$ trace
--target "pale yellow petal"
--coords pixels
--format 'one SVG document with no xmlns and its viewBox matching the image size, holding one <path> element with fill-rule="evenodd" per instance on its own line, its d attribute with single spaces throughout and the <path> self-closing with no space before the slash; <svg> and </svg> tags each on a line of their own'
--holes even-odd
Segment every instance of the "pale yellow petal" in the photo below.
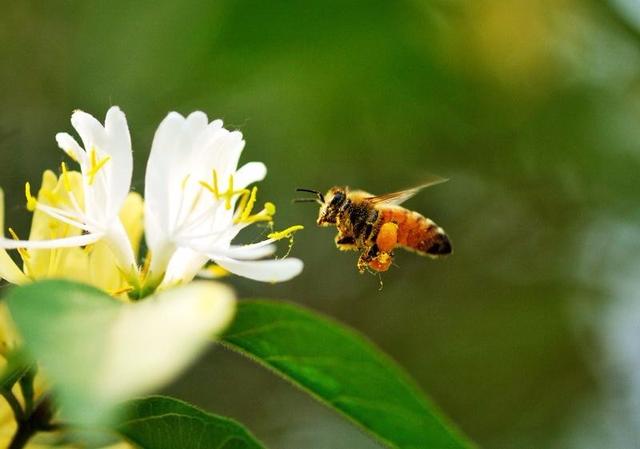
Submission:
<svg viewBox="0 0 640 449">
<path fill-rule="evenodd" d="M 140 244 L 144 229 L 143 214 L 143 200 L 140 194 L 132 191 L 126 198 L 120 213 L 120 218 L 126 231 L 135 254 L 137 256 L 139 252 Z"/>
<path fill-rule="evenodd" d="M 57 207 L 63 204 L 71 204 L 71 199 L 68 191 L 69 187 L 79 203 L 82 199 L 81 175 L 76 172 L 69 172 L 63 177 L 58 178 L 52 171 L 47 170 L 43 174 L 41 187 L 38 194 L 38 202 Z M 25 263 L 25 271 L 34 279 L 56 277 L 60 276 L 60 260 L 65 258 L 68 252 L 78 251 L 77 247 L 68 249 L 36 250 L 30 250 L 28 263 Z M 81 230 L 53 218 L 41 211 L 36 210 L 33 214 L 29 240 L 45 240 L 80 235 Z M 75 275 L 82 276 L 82 272 Z"/>
<path fill-rule="evenodd" d="M 115 258 L 111 250 L 105 242 L 97 242 L 91 249 L 89 256 L 88 271 L 88 276 L 85 281 L 96 287 L 109 293 L 112 293 L 122 289 L 126 286 L 126 282 L 122 274 L 117 268 Z"/>
<path fill-rule="evenodd" d="M 16 284 L 23 284 L 29 281 L 29 278 L 27 277 L 4 249 L 0 249 L 0 280 L 4 279 L 11 283 Z"/>
<path fill-rule="evenodd" d="M 9 282 L 15 284 L 22 284 L 28 282 L 28 277 L 27 277 L 4 249 L 0 249 L 0 280 L 4 279 Z M 0 187 L 0 236 L 4 236 L 4 192 Z"/>
</svg>

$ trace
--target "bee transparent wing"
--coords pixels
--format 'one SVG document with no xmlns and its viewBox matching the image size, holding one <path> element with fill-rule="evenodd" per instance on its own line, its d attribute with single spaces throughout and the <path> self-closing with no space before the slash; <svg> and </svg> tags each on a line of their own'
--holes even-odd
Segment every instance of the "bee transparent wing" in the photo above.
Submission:
<svg viewBox="0 0 640 449">
<path fill-rule="evenodd" d="M 374 204 L 399 205 L 411 198 L 423 189 L 448 181 L 447 178 L 436 177 L 435 179 L 420 185 L 404 190 L 385 194 L 376 196 L 371 196 L 364 198 Z"/>
</svg>

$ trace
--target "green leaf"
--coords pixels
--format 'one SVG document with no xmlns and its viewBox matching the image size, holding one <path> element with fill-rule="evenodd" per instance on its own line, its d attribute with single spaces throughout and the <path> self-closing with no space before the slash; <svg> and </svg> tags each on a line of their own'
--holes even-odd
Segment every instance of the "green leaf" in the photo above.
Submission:
<svg viewBox="0 0 640 449">
<path fill-rule="evenodd" d="M 186 449 L 196 448 L 219 449 L 264 449 L 263 445 L 258 442 L 242 425 L 230 419 L 207 413 L 191 405 L 172 398 L 160 396 L 151 396 L 126 403 L 122 414 L 125 418 L 115 427 L 126 439 L 144 449 L 173 449 L 177 448 Z"/>
<path fill-rule="evenodd" d="M 180 373 L 229 322 L 236 307 L 232 292 L 226 287 L 211 282 L 196 282 L 170 290 L 136 303 L 123 303 L 92 287 L 67 281 L 48 280 L 12 289 L 7 300 L 14 321 L 24 340 L 25 349 L 42 367 L 47 378 L 52 382 L 63 420 L 84 427 L 96 427 L 112 419 L 115 404 L 163 386 Z"/>
<path fill-rule="evenodd" d="M 405 449 L 460 449 L 474 447 L 453 428 L 400 367 L 361 335 L 329 319 L 295 305 L 264 301 L 243 301 L 239 305 L 235 320 L 222 338 L 224 344 L 264 365 L 329 406 L 337 410 L 392 448 Z"/>
</svg>

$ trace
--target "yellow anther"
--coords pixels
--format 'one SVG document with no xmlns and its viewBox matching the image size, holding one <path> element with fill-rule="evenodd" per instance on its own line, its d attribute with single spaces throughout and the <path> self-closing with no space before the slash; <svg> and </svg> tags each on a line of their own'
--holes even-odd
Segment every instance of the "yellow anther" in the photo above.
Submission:
<svg viewBox="0 0 640 449">
<path fill-rule="evenodd" d="M 90 168 L 87 174 L 88 178 L 88 184 L 92 185 L 98 172 L 108 163 L 111 158 L 109 155 L 105 156 L 102 160 L 98 160 L 97 153 L 93 146 L 90 153 Z"/>
<path fill-rule="evenodd" d="M 239 221 L 241 222 L 246 221 L 249 217 L 253 209 L 253 207 L 256 201 L 257 191 L 257 187 L 254 186 L 251 192 L 244 208 L 240 216 Z"/>
<path fill-rule="evenodd" d="M 300 225 L 295 225 L 288 228 L 287 228 L 282 231 L 270 233 L 267 237 L 270 239 L 278 240 L 289 237 L 295 232 L 304 229 L 304 226 Z"/>
<path fill-rule="evenodd" d="M 271 216 L 275 215 L 276 211 L 276 205 L 270 202 L 266 202 L 264 206 L 264 208 L 267 214 Z"/>
<path fill-rule="evenodd" d="M 37 200 L 36 198 L 32 196 L 31 191 L 30 183 L 26 181 L 25 186 L 25 194 L 27 201 L 27 206 L 26 204 L 27 209 L 31 212 L 35 211 L 35 210 L 37 206 Z"/>
<path fill-rule="evenodd" d="M 63 161 L 61 164 L 62 177 L 63 185 L 65 189 L 67 192 L 71 192 L 72 189 L 71 184 L 69 177 L 69 175 L 66 164 Z"/>
<path fill-rule="evenodd" d="M 20 256 L 25 263 L 30 260 L 30 256 L 28 252 L 25 248 L 17 248 L 17 250 Z M 16 232 L 10 227 L 9 226 L 8 231 L 9 233 L 12 238 L 17 241 L 20 240 Z"/>
</svg>

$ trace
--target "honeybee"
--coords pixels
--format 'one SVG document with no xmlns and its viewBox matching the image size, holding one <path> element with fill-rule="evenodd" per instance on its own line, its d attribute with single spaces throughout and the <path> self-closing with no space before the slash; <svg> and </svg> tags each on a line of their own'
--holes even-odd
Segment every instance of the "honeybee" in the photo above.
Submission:
<svg viewBox="0 0 640 449">
<path fill-rule="evenodd" d="M 398 247 L 434 258 L 452 254 L 452 245 L 445 231 L 432 221 L 419 213 L 399 206 L 424 188 L 447 181 L 440 177 L 437 180 L 405 190 L 377 196 L 360 190 L 350 191 L 348 187 L 333 187 L 324 195 L 319 191 L 308 189 L 296 189 L 300 191 L 313 193 L 317 197 L 296 200 L 300 202 L 318 202 L 320 207 L 317 223 L 321 227 L 336 226 L 339 231 L 334 240 L 338 249 L 344 251 L 352 250 L 361 252 L 356 268 L 362 273 L 368 269 L 378 272 L 387 272 L 393 261 L 394 249 Z"/>
</svg>

